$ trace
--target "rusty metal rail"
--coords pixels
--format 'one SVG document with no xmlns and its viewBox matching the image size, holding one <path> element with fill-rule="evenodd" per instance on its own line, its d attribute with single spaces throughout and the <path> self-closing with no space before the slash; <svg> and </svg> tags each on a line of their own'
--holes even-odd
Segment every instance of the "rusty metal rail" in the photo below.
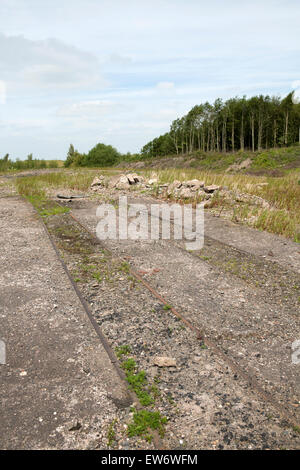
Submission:
<svg viewBox="0 0 300 470">
<path fill-rule="evenodd" d="M 109 343 L 98 324 L 93 315 L 86 300 L 84 299 L 64 261 L 61 256 L 53 238 L 50 233 L 45 223 L 34 207 L 30 204 L 41 222 L 45 232 L 46 233 L 55 252 L 71 284 L 75 292 L 81 303 L 86 314 L 98 337 L 118 375 L 124 384 L 128 397 L 128 404 L 133 404 L 134 402 L 137 409 L 142 409 L 142 408 L 135 393 L 128 388 L 128 383 L 124 372 L 119 365 L 119 361 Z M 162 441 L 157 431 L 153 430 L 153 440 L 156 450 L 163 450 Z M 28 203 L 27 199 L 23 198 L 27 203 Z"/>
<path fill-rule="evenodd" d="M 246 382 L 253 392 L 261 398 L 264 402 L 268 403 L 274 407 L 282 418 L 283 418 L 293 427 L 299 427 L 299 424 L 296 420 L 294 415 L 282 405 L 273 399 L 275 398 L 270 393 L 263 389 L 256 378 L 245 371 L 240 365 L 225 354 L 216 341 L 206 336 L 204 327 L 200 329 L 191 323 L 189 319 L 177 311 L 174 307 L 170 306 L 169 302 L 163 297 L 146 281 L 134 270 L 130 267 L 130 274 L 143 284 L 161 303 L 170 307 L 168 310 L 172 312 L 176 316 L 192 331 L 196 334 L 197 339 L 201 340 L 206 345 L 217 355 L 239 376 Z M 68 213 L 76 223 L 84 229 L 97 244 L 103 245 L 108 252 L 112 254 L 112 252 L 99 241 L 95 234 L 71 213 Z M 122 261 L 126 261 L 123 257 L 117 256 Z"/>
</svg>

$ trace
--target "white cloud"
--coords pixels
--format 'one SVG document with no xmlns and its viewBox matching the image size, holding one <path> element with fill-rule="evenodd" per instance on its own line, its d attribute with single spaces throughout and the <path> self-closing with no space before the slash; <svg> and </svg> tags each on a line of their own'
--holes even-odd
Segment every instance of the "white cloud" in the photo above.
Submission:
<svg viewBox="0 0 300 470">
<path fill-rule="evenodd" d="M 225 99 L 236 95 L 264 93 L 282 95 L 299 88 L 299 28 L 300 0 L 254 0 L 250 2 L 211 0 L 207 3 L 203 0 L 153 0 L 149 2 L 138 0 L 72 0 L 0 0 L 0 59 L 0 102 L 8 101 L 6 87 L 9 93 L 9 106 L 5 105 L 5 121 L 1 130 L 1 145 L 12 155 L 22 157 L 32 152 L 55 157 L 63 157 L 71 140 L 79 150 L 86 151 L 102 138 L 122 151 L 137 151 L 149 140 L 167 131 L 172 120 L 184 114 L 194 105 L 206 101 L 213 101 L 218 97 Z M 18 140 L 12 137 L 18 132 Z"/>
<path fill-rule="evenodd" d="M 300 87 L 296 89 L 293 95 L 293 103 L 296 104 L 300 104 Z"/>
<path fill-rule="evenodd" d="M 0 74 L 17 89 L 27 87 L 42 88 L 52 88 L 89 87 L 95 85 L 102 86 L 107 83 L 104 79 L 101 73 L 98 59 L 94 55 L 80 50 L 55 39 L 36 41 L 29 40 L 21 36 L 16 36 L 10 37 L 0 33 Z"/>
<path fill-rule="evenodd" d="M 0 104 L 5 104 L 6 102 L 6 85 L 5 81 L 1 80 L 0 81 Z"/>
<path fill-rule="evenodd" d="M 176 87 L 175 86 L 173 82 L 169 82 L 165 81 L 167 82 L 159 82 L 156 87 L 158 88 L 156 89 L 163 90 L 172 90 Z"/>
<path fill-rule="evenodd" d="M 86 117 L 91 118 L 103 115 L 109 114 L 114 111 L 120 111 L 120 105 L 112 101 L 104 100 L 94 100 L 92 101 L 85 101 L 64 106 L 60 108 L 57 112 L 58 116 L 73 117 Z"/>
<path fill-rule="evenodd" d="M 115 65 L 119 65 L 124 66 L 129 65 L 133 63 L 133 59 L 132 58 L 127 56 L 123 56 L 117 53 L 113 53 L 111 54 L 110 54 L 107 60 L 107 62 L 112 64 Z"/>
</svg>

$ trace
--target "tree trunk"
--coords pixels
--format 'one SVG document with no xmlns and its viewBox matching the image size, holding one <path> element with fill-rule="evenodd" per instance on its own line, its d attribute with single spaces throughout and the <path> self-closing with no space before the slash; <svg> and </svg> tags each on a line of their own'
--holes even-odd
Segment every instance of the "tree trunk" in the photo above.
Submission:
<svg viewBox="0 0 300 470">
<path fill-rule="evenodd" d="M 207 138 L 207 151 L 208 153 L 210 146 L 209 148 L 210 144 L 210 134 L 209 129 L 208 127 Z"/>
<path fill-rule="evenodd" d="M 225 153 L 226 153 L 227 146 L 226 137 L 226 121 L 224 118 L 223 122 L 222 131 L 222 152 Z"/>
<path fill-rule="evenodd" d="M 258 131 L 258 150 L 261 151 L 262 149 L 262 125 L 263 127 L 262 121 L 262 117 L 260 112 L 259 113 Z"/>
<path fill-rule="evenodd" d="M 234 153 L 235 149 L 235 127 L 234 116 L 233 114 L 232 121 L 232 133 L 231 140 L 232 150 Z"/>
<path fill-rule="evenodd" d="M 216 140 L 217 148 L 217 152 L 220 152 L 219 137 L 219 127 L 217 122 L 216 131 Z"/>
<path fill-rule="evenodd" d="M 288 141 L 288 125 L 289 117 L 289 113 L 290 112 L 286 111 L 285 118 L 285 131 L 284 142 L 287 147 Z"/>
<path fill-rule="evenodd" d="M 273 126 L 273 146 L 276 147 L 277 143 L 277 122 L 275 118 Z"/>
<path fill-rule="evenodd" d="M 255 115 L 251 114 L 251 125 L 252 141 L 252 152 L 256 151 L 255 150 L 255 137 L 254 120 L 254 116 Z"/>
<path fill-rule="evenodd" d="M 242 114 L 241 122 L 241 126 L 240 141 L 240 148 L 243 152 L 244 150 L 244 115 Z"/>
</svg>

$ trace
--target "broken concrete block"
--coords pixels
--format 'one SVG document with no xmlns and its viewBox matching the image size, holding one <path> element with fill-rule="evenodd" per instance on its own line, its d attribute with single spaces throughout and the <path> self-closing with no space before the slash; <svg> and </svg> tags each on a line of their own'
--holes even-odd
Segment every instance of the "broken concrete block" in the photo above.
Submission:
<svg viewBox="0 0 300 470">
<path fill-rule="evenodd" d="M 175 358 L 163 356 L 157 356 L 153 358 L 153 364 L 159 367 L 176 367 L 176 362 Z"/>
</svg>

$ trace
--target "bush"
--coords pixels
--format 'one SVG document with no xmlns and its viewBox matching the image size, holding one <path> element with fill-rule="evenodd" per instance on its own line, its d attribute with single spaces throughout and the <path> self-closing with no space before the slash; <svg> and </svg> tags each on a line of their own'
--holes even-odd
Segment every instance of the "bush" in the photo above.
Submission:
<svg viewBox="0 0 300 470">
<path fill-rule="evenodd" d="M 78 162 L 79 166 L 111 166 L 115 164 L 120 159 L 120 155 L 116 149 L 109 145 L 106 145 L 102 143 L 98 143 L 96 146 L 91 149 L 87 155 L 84 155 L 82 159 Z"/>
</svg>

